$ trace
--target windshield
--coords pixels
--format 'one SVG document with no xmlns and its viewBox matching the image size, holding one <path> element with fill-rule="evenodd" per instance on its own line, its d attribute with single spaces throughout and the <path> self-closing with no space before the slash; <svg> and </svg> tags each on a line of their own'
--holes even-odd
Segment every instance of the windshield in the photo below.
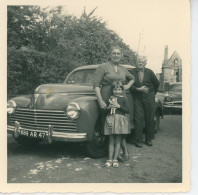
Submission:
<svg viewBox="0 0 198 195">
<path fill-rule="evenodd" d="M 176 85 L 172 84 L 174 85 L 170 85 L 169 91 L 172 92 L 182 92 L 182 85 L 180 84 L 174 84 Z"/>
<path fill-rule="evenodd" d="M 96 69 L 87 69 L 85 70 L 79 70 L 72 73 L 66 81 L 67 84 L 79 84 L 88 85 L 92 85 L 93 77 L 95 70 Z"/>
</svg>

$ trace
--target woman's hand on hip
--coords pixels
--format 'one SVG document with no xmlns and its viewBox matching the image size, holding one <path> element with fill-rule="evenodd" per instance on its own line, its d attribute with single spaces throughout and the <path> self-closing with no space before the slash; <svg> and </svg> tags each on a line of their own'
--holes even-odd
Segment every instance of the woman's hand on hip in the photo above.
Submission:
<svg viewBox="0 0 198 195">
<path fill-rule="evenodd" d="M 127 90 L 131 87 L 128 85 L 123 85 L 124 89 L 125 90 Z"/>
<path fill-rule="evenodd" d="M 128 83 L 128 84 L 122 86 L 124 86 L 124 90 L 126 90 L 130 89 L 130 88 L 134 83 L 134 79 L 130 80 Z"/>
</svg>

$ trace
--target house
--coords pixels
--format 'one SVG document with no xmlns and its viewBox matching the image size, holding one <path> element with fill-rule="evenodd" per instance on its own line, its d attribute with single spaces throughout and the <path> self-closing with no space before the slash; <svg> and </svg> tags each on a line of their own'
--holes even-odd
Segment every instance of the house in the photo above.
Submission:
<svg viewBox="0 0 198 195">
<path fill-rule="evenodd" d="M 174 51 L 171 57 L 168 60 L 168 47 L 166 44 L 164 52 L 164 59 L 162 65 L 162 69 L 161 73 L 157 73 L 156 75 L 160 82 L 159 92 L 160 91 L 164 91 L 166 90 L 169 83 L 177 82 L 181 82 L 182 80 L 182 60 L 177 51 Z"/>
</svg>

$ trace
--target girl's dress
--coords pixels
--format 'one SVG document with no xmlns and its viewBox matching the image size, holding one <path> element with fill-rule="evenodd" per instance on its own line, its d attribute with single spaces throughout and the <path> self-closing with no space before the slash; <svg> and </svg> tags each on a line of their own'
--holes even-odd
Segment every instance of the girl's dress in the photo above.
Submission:
<svg viewBox="0 0 198 195">
<path fill-rule="evenodd" d="M 104 135 L 121 134 L 130 134 L 130 128 L 128 128 L 128 119 L 125 115 L 126 113 L 129 114 L 129 109 L 127 101 L 125 97 L 123 96 L 119 96 L 121 97 L 115 97 L 117 98 L 117 102 L 120 106 L 120 108 L 116 108 L 115 113 L 116 114 L 109 114 L 111 113 L 111 109 L 107 112 L 109 112 L 106 118 L 104 126 Z"/>
</svg>

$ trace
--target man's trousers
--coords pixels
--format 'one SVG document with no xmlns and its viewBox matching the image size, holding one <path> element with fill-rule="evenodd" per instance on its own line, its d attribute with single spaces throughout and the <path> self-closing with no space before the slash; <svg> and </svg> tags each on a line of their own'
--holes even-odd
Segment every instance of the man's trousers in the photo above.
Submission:
<svg viewBox="0 0 198 195">
<path fill-rule="evenodd" d="M 153 140 L 154 134 L 154 123 L 155 105 L 155 93 L 153 92 L 149 93 L 139 93 L 134 95 L 135 103 L 134 101 L 135 107 L 135 133 L 136 141 L 141 142 L 143 141 L 143 130 L 144 128 L 145 136 L 145 141 L 151 141 L 152 138 Z"/>
</svg>

